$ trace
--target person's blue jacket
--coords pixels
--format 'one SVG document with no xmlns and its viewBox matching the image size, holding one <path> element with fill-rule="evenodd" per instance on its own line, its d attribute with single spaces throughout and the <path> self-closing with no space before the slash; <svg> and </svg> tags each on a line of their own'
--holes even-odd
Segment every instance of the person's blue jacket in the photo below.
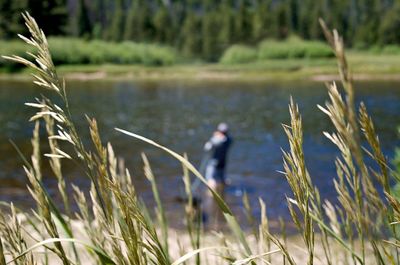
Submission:
<svg viewBox="0 0 400 265">
<path fill-rule="evenodd" d="M 224 133 L 217 131 L 216 131 L 210 139 L 205 145 L 204 147 L 205 151 L 210 152 L 211 156 L 211 159 L 215 161 L 216 163 L 216 168 L 220 169 L 224 169 L 226 165 L 226 159 L 229 148 L 232 143 L 232 139 L 229 135 L 228 133 Z"/>
</svg>

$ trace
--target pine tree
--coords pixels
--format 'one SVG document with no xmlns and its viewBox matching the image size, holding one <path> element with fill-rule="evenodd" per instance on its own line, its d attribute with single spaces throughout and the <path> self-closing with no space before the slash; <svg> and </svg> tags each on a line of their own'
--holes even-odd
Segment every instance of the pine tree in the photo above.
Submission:
<svg viewBox="0 0 400 265">
<path fill-rule="evenodd" d="M 219 7 L 219 12 L 220 28 L 218 36 L 218 41 L 222 48 L 227 48 L 232 43 L 234 34 L 233 13 L 231 0 L 224 0 Z"/>
<path fill-rule="evenodd" d="M 133 0 L 129 9 L 126 21 L 124 35 L 124 39 L 127 40 L 137 40 L 139 39 L 138 26 L 137 27 L 138 21 L 138 13 L 137 15 L 138 9 L 138 2 Z"/>
<path fill-rule="evenodd" d="M 299 31 L 298 31 L 300 36 L 305 39 L 309 39 L 311 34 L 310 33 L 311 26 L 313 19 L 310 14 L 310 11 L 314 9 L 315 2 L 312 0 L 304 0 L 300 6 L 299 15 Z"/>
<path fill-rule="evenodd" d="M 235 27 L 234 36 L 234 41 L 238 43 L 247 41 L 251 35 L 251 24 L 249 20 L 249 13 L 246 4 L 244 0 L 240 0 L 239 6 L 234 19 L 235 23 L 234 22 Z"/>
<path fill-rule="evenodd" d="M 380 23 L 380 19 L 379 15 L 381 11 L 380 0 L 363 0 L 363 4 L 361 5 L 363 8 L 360 13 L 361 17 L 360 20 L 360 24 L 354 37 L 354 43 L 367 47 L 377 42 L 379 38 L 378 34 L 379 30 Z"/>
<path fill-rule="evenodd" d="M 219 31 L 218 22 L 218 14 L 214 11 L 209 11 L 202 15 L 202 54 L 205 59 L 209 61 L 215 61 L 219 58 L 220 48 L 218 44 L 218 35 Z"/>
<path fill-rule="evenodd" d="M 327 9 L 330 11 L 326 13 L 324 18 L 330 27 L 334 27 L 344 36 L 344 40 L 348 42 L 351 36 L 349 34 L 349 19 L 348 15 L 350 7 L 349 5 L 349 1 L 347 0 L 330 0 L 327 5 Z"/>
<path fill-rule="evenodd" d="M 155 33 L 155 40 L 160 43 L 170 43 L 172 40 L 172 30 L 173 30 L 172 26 L 173 22 L 169 13 L 166 7 L 164 5 L 160 7 L 159 7 L 154 17 L 153 22 Z"/>
<path fill-rule="evenodd" d="M 215 12 L 214 6 L 211 0 L 205 0 L 203 3 L 203 14 L 201 24 L 201 28 L 202 32 L 201 33 L 203 41 L 202 44 L 202 50 L 203 58 L 209 61 L 214 61 L 219 57 L 218 50 L 218 31 L 219 33 L 218 24 L 218 13 Z"/>
<path fill-rule="evenodd" d="M 149 41 L 154 40 L 155 28 L 152 19 L 152 14 L 147 1 L 143 0 L 134 0 L 131 4 L 127 17 L 125 25 L 124 39 L 129 40 L 139 41 L 140 42 L 145 41 Z"/>
<path fill-rule="evenodd" d="M 72 34 L 77 37 L 90 37 L 92 32 L 92 26 L 90 21 L 88 12 L 86 4 L 84 0 L 78 0 L 77 5 L 76 11 L 75 15 L 71 16 L 73 20 L 71 23 L 72 23 Z"/>
<path fill-rule="evenodd" d="M 111 25 L 109 29 L 108 35 L 110 40 L 115 41 L 121 41 L 123 37 L 124 28 L 125 24 L 125 16 L 124 9 L 123 0 L 116 0 L 115 2 L 114 13 L 113 17 L 111 21 Z"/>
<path fill-rule="evenodd" d="M 253 18 L 252 35 L 254 43 L 255 42 L 257 42 L 267 37 L 268 37 L 272 36 L 272 32 L 271 28 L 272 24 L 271 15 L 270 9 L 271 5 L 270 1 L 262 1 L 258 0 L 256 4 L 256 9 Z"/>
<path fill-rule="evenodd" d="M 91 1 L 91 4 L 89 9 L 92 11 L 91 14 L 93 18 L 92 27 L 92 37 L 98 39 L 104 38 L 105 32 L 106 27 L 107 23 L 106 0 L 93 0 L 95 1 Z"/>
<path fill-rule="evenodd" d="M 288 0 L 288 9 L 289 27 L 291 28 L 293 32 L 297 32 L 299 28 L 299 4 L 297 0 Z"/>
<path fill-rule="evenodd" d="M 29 0 L 27 9 L 30 13 L 36 20 L 43 30 L 47 35 L 63 35 L 67 32 L 68 16 L 67 8 L 66 4 L 66 0 Z"/>
<path fill-rule="evenodd" d="M 8 24 L 9 20 L 8 19 L 7 14 L 9 14 L 9 8 L 10 10 L 9 3 L 10 5 L 9 1 L 5 0 L 0 0 L 0 39 L 4 39 L 8 37 L 8 32 L 7 27 L 8 29 Z"/>
<path fill-rule="evenodd" d="M 282 2 L 284 3 L 280 3 L 276 8 L 275 15 L 276 31 L 275 29 L 276 35 L 277 39 L 283 39 L 287 37 L 289 33 L 289 27 L 288 10 L 286 2 Z"/>
<path fill-rule="evenodd" d="M 379 35 L 380 43 L 383 44 L 399 44 L 400 42 L 400 30 L 399 32 L 400 26 L 400 0 L 395 0 L 394 4 L 393 4 L 392 8 L 388 9 L 384 16 L 384 17 L 380 26 Z"/>
<path fill-rule="evenodd" d="M 311 18 L 309 31 L 309 35 L 311 39 L 323 39 L 324 37 L 323 32 L 320 25 L 319 20 L 319 18 L 323 18 L 324 17 L 323 8 L 321 2 L 321 1 L 315 3 L 312 10 L 310 10 L 310 16 Z"/>
<path fill-rule="evenodd" d="M 184 54 L 185 55 L 191 57 L 195 55 L 197 55 L 201 53 L 202 44 L 201 43 L 202 40 L 200 35 L 199 32 L 201 28 L 201 22 L 197 16 L 194 12 L 195 11 L 190 10 L 186 16 L 183 24 L 182 31 L 182 50 Z"/>
<path fill-rule="evenodd" d="M 21 13 L 28 9 L 28 0 L 17 0 L 13 1 L 5 0 L 0 0 L 0 39 L 15 38 L 18 33 L 24 34 L 26 32 L 26 28 L 23 23 L 23 19 L 22 18 Z"/>
</svg>

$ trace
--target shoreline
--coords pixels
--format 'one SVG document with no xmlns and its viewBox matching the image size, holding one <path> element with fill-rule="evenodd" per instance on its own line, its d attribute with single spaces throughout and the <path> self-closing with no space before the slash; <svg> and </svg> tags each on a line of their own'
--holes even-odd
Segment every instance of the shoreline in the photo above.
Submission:
<svg viewBox="0 0 400 265">
<path fill-rule="evenodd" d="M 320 74 L 304 73 L 282 72 L 255 72 L 233 73 L 229 71 L 211 72 L 207 70 L 203 71 L 201 70 L 194 74 L 189 74 L 182 72 L 169 73 L 164 71 L 124 72 L 116 74 L 105 71 L 87 72 L 83 71 L 75 72 L 61 72 L 60 75 L 67 81 L 78 81 L 82 82 L 99 81 L 188 81 L 199 82 L 203 81 L 232 82 L 262 82 L 273 81 L 288 82 L 293 81 L 318 82 L 323 83 L 333 81 L 340 81 L 339 74 L 329 73 Z M 364 73 L 357 73 L 353 74 L 353 80 L 358 81 L 393 81 L 400 82 L 400 71 L 398 74 L 390 73 L 380 73 L 376 74 Z M 32 81 L 30 73 L 22 72 L 20 73 L 0 73 L 0 81 Z"/>
<path fill-rule="evenodd" d="M 299 59 L 294 58 L 290 59 L 273 59 L 249 63 L 228 65 L 219 63 L 183 63 L 167 66 L 121 65 L 112 64 L 92 65 L 63 65 L 57 66 L 58 73 L 68 81 L 126 81 L 192 81 L 196 82 L 209 81 L 234 82 L 256 82 L 277 81 L 281 82 L 290 81 L 323 82 L 339 80 L 337 65 L 334 58 Z M 349 51 L 347 55 L 349 65 L 355 81 L 400 81 L 400 54 L 374 54 L 362 52 Z M 23 69 L 18 72 L 7 72 L 0 68 L 0 81 L 28 81 L 32 80 L 29 70 Z"/>
</svg>

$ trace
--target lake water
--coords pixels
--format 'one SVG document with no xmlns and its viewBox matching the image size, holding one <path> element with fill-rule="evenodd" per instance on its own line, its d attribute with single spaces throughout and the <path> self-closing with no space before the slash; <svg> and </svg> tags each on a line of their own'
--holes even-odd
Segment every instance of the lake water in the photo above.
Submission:
<svg viewBox="0 0 400 265">
<path fill-rule="evenodd" d="M 150 146 L 116 132 L 113 127 L 122 128 L 148 137 L 180 153 L 186 152 L 195 165 L 201 164 L 203 145 L 219 122 L 224 121 L 230 124 L 234 143 L 229 157 L 228 176 L 230 183 L 226 197 L 235 212 L 242 212 L 241 194 L 245 189 L 256 206 L 259 196 L 266 201 L 270 217 L 275 219 L 279 216 L 288 217 L 284 195 L 291 195 L 282 173 L 282 155 L 281 148 L 286 149 L 288 145 L 281 124 L 289 122 L 288 105 L 290 94 L 299 105 L 303 117 L 304 129 L 304 145 L 306 160 L 313 180 L 320 190 L 323 197 L 334 200 L 335 196 L 331 178 L 335 175 L 334 158 L 337 154 L 336 147 L 322 136 L 322 131 L 330 131 L 332 127 L 324 114 L 317 109 L 316 105 L 327 101 L 327 92 L 324 84 L 305 82 L 281 83 L 179 82 L 136 82 L 132 81 L 110 82 L 92 81 L 88 82 L 68 82 L 68 92 L 72 111 L 79 130 L 85 138 L 89 138 L 85 114 L 97 118 L 103 139 L 112 143 L 117 154 L 124 158 L 140 195 L 149 205 L 153 204 L 150 187 L 144 177 L 140 155 L 144 151 L 149 158 L 161 189 L 162 196 L 173 224 L 179 224 L 183 206 L 174 200 L 183 190 L 181 166 L 165 153 Z M 30 139 L 33 125 L 27 121 L 33 113 L 32 109 L 23 105 L 24 102 L 31 102 L 42 93 L 49 95 L 48 91 L 32 87 L 30 83 L 0 81 L 0 200 L 11 201 L 22 207 L 30 207 L 34 204 L 26 189 L 26 178 L 22 169 L 22 162 L 8 140 L 12 138 L 29 158 L 31 152 Z M 364 101 L 375 122 L 385 154 L 391 159 L 395 146 L 400 144 L 395 128 L 400 124 L 400 83 L 392 82 L 357 83 L 356 101 Z M 68 163 L 63 167 L 66 178 L 84 189 L 88 189 L 88 180 L 72 164 Z M 57 199 L 56 183 L 44 164 L 45 184 L 50 190 L 52 195 Z M 258 206 L 253 213 L 258 214 Z"/>
</svg>

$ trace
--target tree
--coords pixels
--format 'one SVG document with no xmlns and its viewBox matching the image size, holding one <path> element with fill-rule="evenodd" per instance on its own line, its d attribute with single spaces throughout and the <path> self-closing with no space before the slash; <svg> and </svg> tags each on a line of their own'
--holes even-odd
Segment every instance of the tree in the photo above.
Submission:
<svg viewBox="0 0 400 265">
<path fill-rule="evenodd" d="M 360 23 L 354 37 L 354 43 L 362 44 L 364 46 L 369 46 L 377 42 L 379 38 L 379 32 L 378 34 L 381 19 L 379 15 L 381 7 L 379 0 L 363 0 L 363 8 L 360 13 Z"/>
<path fill-rule="evenodd" d="M 28 0 L 17 0 L 13 1 L 5 0 L 0 0 L 0 39 L 15 38 L 18 33 L 24 34 L 26 31 L 26 27 L 24 27 L 23 21 L 21 13 L 28 9 Z"/>
<path fill-rule="evenodd" d="M 28 7 L 27 11 L 35 18 L 37 22 L 42 28 L 44 32 L 48 35 L 64 35 L 67 31 L 68 17 L 68 13 L 66 5 L 66 0 L 28 0 Z"/>
<path fill-rule="evenodd" d="M 137 28 L 138 18 L 137 12 L 138 10 L 138 5 L 137 1 L 132 1 L 131 5 L 129 9 L 126 21 L 124 35 L 124 39 L 127 40 L 137 40 L 139 39 L 138 26 Z"/>
<path fill-rule="evenodd" d="M 73 21 L 71 22 L 72 24 L 72 34 L 77 37 L 90 37 L 92 32 L 92 26 L 90 21 L 88 12 L 85 1 L 83 0 L 78 0 L 76 10 L 75 16 L 72 16 Z"/>
<path fill-rule="evenodd" d="M 220 43 L 221 47 L 226 48 L 231 44 L 233 40 L 234 32 L 233 14 L 232 5 L 230 0 L 224 0 L 219 7 L 219 18 L 220 28 L 218 36 L 218 42 Z"/>
<path fill-rule="evenodd" d="M 201 46 L 202 48 L 201 41 L 201 37 L 198 33 L 201 28 L 201 22 L 195 13 L 194 13 L 191 9 L 186 16 L 182 29 L 182 50 L 184 54 L 185 55 L 190 57 L 201 53 Z"/>
<path fill-rule="evenodd" d="M 168 43 L 172 42 L 173 36 L 173 27 L 172 29 L 173 22 L 167 8 L 163 5 L 162 7 L 159 7 L 154 17 L 153 22 L 155 33 L 155 40 L 160 43 Z"/>
<path fill-rule="evenodd" d="M 289 26 L 288 11 L 287 4 L 288 3 L 284 2 L 279 4 L 276 8 L 275 15 L 276 31 L 276 37 L 279 39 L 283 39 L 287 37 L 289 33 Z"/>
<path fill-rule="evenodd" d="M 115 0 L 114 14 L 111 21 L 111 26 L 109 27 L 108 38 L 113 41 L 121 41 L 123 37 L 125 22 L 125 15 L 123 1 L 121 0 Z"/>
<path fill-rule="evenodd" d="M 288 9 L 289 27 L 296 33 L 299 27 L 299 4 L 297 0 L 288 0 Z"/>
<path fill-rule="evenodd" d="M 270 11 L 271 5 L 270 1 L 262 1 L 258 0 L 256 4 L 256 9 L 253 18 L 252 25 L 253 23 L 252 30 L 252 37 L 254 42 L 257 42 L 267 37 L 272 36 L 272 32 L 271 28 L 273 25 L 273 23 L 271 19 L 271 13 Z"/>
<path fill-rule="evenodd" d="M 323 32 L 320 25 L 319 20 L 319 18 L 323 18 L 324 16 L 323 8 L 321 2 L 316 2 L 314 5 L 312 10 L 310 10 L 311 20 L 310 22 L 309 35 L 311 39 L 323 39 L 324 37 Z"/>
<path fill-rule="evenodd" d="M 383 44 L 399 44 L 400 42 L 400 30 L 399 32 L 400 26 L 400 1 L 396 0 L 392 8 L 389 9 L 384 16 L 382 23 L 379 30 L 380 42 Z"/>
<path fill-rule="evenodd" d="M 208 0 L 204 0 L 203 3 L 202 28 L 202 50 L 203 58 L 209 61 L 214 61 L 218 60 L 223 49 L 219 41 L 220 28 L 221 24 L 221 19 L 220 14 L 218 8 L 219 5 L 214 1 Z"/>
<path fill-rule="evenodd" d="M 214 11 L 210 11 L 203 14 L 202 19 L 202 54 L 205 59 L 209 61 L 216 61 L 219 57 L 220 53 L 220 49 L 218 46 L 218 35 L 219 31 L 218 24 L 218 13 Z"/>
<path fill-rule="evenodd" d="M 324 18 L 330 27 L 336 28 L 343 36 L 346 43 L 350 43 L 353 36 L 350 30 L 350 18 L 349 20 L 350 12 L 349 14 L 350 6 L 350 1 L 346 0 L 328 0 L 327 3 L 327 8 L 329 11 L 324 14 Z"/>
<path fill-rule="evenodd" d="M 148 1 L 142 0 L 137 0 L 132 2 L 128 15 L 125 26 L 125 30 L 124 39 L 128 40 L 143 41 L 150 41 L 153 36 L 154 32 L 154 26 L 151 19 L 152 15 L 151 11 L 148 4 Z"/>
<path fill-rule="evenodd" d="M 239 6 L 234 19 L 235 23 L 234 24 L 235 28 L 234 35 L 234 41 L 237 42 L 244 42 L 248 40 L 251 35 L 251 22 L 249 13 L 244 0 L 240 0 Z"/>
</svg>

